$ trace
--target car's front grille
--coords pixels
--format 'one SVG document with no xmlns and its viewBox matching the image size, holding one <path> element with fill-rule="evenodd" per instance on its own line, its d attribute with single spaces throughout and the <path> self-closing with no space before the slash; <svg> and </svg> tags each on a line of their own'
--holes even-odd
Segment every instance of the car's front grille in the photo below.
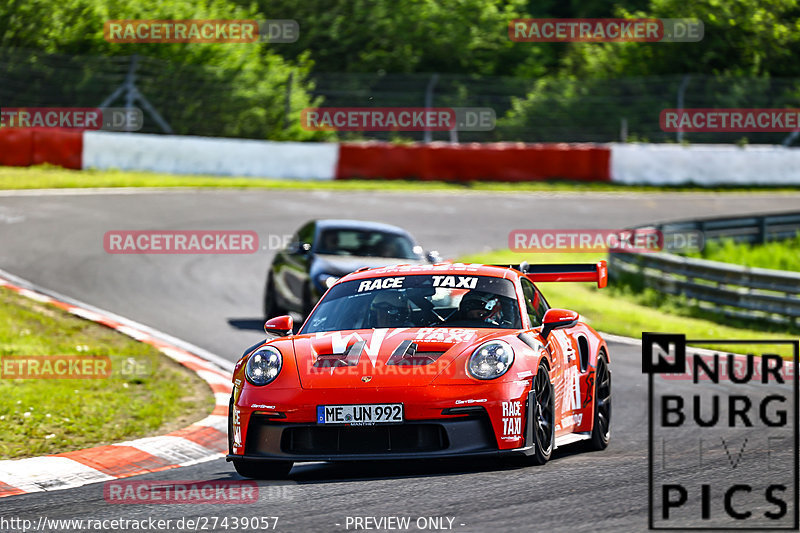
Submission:
<svg viewBox="0 0 800 533">
<path fill-rule="evenodd" d="M 381 454 L 440 451 L 449 447 L 446 430 L 439 424 L 412 424 L 359 427 L 336 426 L 330 427 L 304 426 L 287 428 L 283 433 L 281 441 L 281 450 L 286 453 L 297 454 Z"/>
</svg>

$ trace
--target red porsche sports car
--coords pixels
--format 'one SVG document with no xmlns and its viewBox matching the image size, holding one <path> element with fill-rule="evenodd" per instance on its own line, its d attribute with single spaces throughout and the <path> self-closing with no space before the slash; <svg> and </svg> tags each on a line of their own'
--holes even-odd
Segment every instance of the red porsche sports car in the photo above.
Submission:
<svg viewBox="0 0 800 533">
<path fill-rule="evenodd" d="M 558 445 L 585 439 L 591 449 L 604 449 L 610 440 L 611 380 L 609 350 L 602 338 L 573 311 L 550 308 L 535 282 L 592 281 L 604 288 L 608 279 L 605 261 L 594 264 L 497 266 L 474 264 L 401 265 L 357 271 L 341 278 L 326 292 L 296 335 L 290 316 L 275 317 L 265 324 L 268 340 L 248 349 L 235 366 L 229 418 L 229 460 L 244 477 L 269 478 L 286 476 L 294 462 L 426 458 L 462 456 L 517 456 L 533 464 L 544 464 Z"/>
</svg>

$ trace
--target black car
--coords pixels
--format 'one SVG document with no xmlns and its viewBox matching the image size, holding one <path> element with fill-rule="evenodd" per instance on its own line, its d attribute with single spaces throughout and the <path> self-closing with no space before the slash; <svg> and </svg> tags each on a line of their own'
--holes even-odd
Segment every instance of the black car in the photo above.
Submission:
<svg viewBox="0 0 800 533">
<path fill-rule="evenodd" d="M 408 232 L 398 227 L 386 224 L 353 220 L 337 220 L 327 219 L 309 221 L 294 234 L 287 247 L 277 252 L 267 275 L 264 303 L 264 313 L 267 318 L 294 312 L 306 317 L 320 298 L 337 279 L 362 267 L 378 267 L 396 264 L 424 264 L 440 261 L 437 252 L 424 252 L 422 248 Z"/>
</svg>

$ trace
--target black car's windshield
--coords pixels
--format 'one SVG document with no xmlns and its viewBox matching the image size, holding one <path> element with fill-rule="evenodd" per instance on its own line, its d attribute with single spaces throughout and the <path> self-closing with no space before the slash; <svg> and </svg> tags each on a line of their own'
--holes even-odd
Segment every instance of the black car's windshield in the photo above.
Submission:
<svg viewBox="0 0 800 533">
<path fill-rule="evenodd" d="M 328 229 L 322 231 L 315 247 L 315 253 L 322 254 L 409 259 L 420 259 L 421 250 L 417 249 L 412 241 L 404 235 L 372 230 L 348 229 Z"/>
<path fill-rule="evenodd" d="M 310 316 L 300 333 L 311 333 L 342 330 L 407 327 L 463 327 L 516 329 L 521 327 L 520 315 L 513 282 L 507 279 L 483 276 L 441 275 L 410 275 L 372 278 L 345 282 L 334 286 L 325 295 L 315 310 Z"/>
</svg>

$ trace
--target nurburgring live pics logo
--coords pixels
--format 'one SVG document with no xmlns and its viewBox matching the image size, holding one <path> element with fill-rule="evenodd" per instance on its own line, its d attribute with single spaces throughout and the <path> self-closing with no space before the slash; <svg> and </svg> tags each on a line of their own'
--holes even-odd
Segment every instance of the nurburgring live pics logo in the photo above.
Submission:
<svg viewBox="0 0 800 533">
<path fill-rule="evenodd" d="M 797 370 L 800 342 L 795 340 L 688 340 L 680 334 L 642 333 L 642 370 L 648 377 L 648 416 L 649 528 L 690 530 L 785 529 L 797 530 L 800 520 L 798 513 L 798 449 L 800 445 L 798 430 L 798 381 Z M 731 353 L 699 349 L 697 345 L 732 346 Z M 774 347 L 791 348 L 794 359 L 783 359 Z M 743 355 L 736 353 L 749 346 L 756 348 Z"/>
</svg>

